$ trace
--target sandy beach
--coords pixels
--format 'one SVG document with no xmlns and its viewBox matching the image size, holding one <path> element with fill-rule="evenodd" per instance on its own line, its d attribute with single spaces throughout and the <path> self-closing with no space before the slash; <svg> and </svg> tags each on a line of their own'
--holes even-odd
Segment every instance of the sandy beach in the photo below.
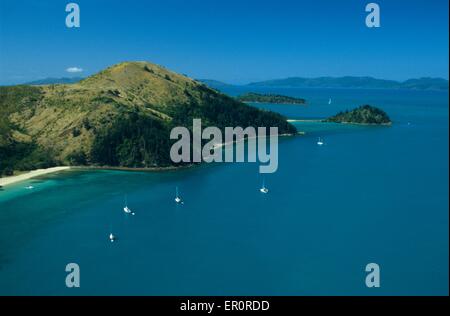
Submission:
<svg viewBox="0 0 450 316">
<path fill-rule="evenodd" d="M 287 122 L 322 122 L 322 120 L 318 119 L 287 119 Z"/>
<path fill-rule="evenodd" d="M 61 166 L 59 167 L 55 167 L 44 169 L 39 169 L 35 170 L 19 175 L 0 178 L 0 186 L 5 186 L 22 181 L 46 174 L 57 172 L 69 169 L 71 168 L 67 166 Z"/>
</svg>

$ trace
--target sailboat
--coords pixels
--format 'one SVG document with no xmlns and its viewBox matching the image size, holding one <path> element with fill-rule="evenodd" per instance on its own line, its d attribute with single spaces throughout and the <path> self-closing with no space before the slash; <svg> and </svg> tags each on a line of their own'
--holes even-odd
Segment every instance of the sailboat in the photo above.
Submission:
<svg viewBox="0 0 450 316">
<path fill-rule="evenodd" d="M 332 99 L 330 97 L 328 102 L 329 106 L 332 102 Z"/>
<path fill-rule="evenodd" d="M 266 194 L 270 191 L 266 188 L 265 184 L 265 180 L 263 178 L 263 183 L 261 189 L 260 187 L 260 192 L 264 194 Z"/>
<path fill-rule="evenodd" d="M 109 239 L 112 243 L 113 242 L 116 240 L 116 237 L 111 233 L 110 232 Z"/>
<path fill-rule="evenodd" d="M 323 141 L 319 136 L 317 143 L 317 145 L 321 146 L 325 144 L 324 143 Z"/>
<path fill-rule="evenodd" d="M 178 191 L 178 187 L 176 187 L 176 193 L 175 202 L 178 204 L 184 204 L 184 203 L 180 196 L 179 195 Z"/>
<path fill-rule="evenodd" d="M 127 197 L 125 197 L 125 205 L 123 209 L 125 213 L 133 215 L 135 215 L 135 214 L 127 205 Z"/>
</svg>

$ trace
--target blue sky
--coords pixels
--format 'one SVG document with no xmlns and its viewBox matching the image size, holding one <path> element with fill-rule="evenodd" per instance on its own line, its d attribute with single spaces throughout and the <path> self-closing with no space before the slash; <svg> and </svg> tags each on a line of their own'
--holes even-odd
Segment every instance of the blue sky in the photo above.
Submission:
<svg viewBox="0 0 450 316">
<path fill-rule="evenodd" d="M 317 0 L 313 1 L 263 0 L 163 0 L 65 0 L 0 0 L 0 84 L 12 84 L 47 77 L 87 76 L 115 63 L 128 60 L 147 60 L 195 78 L 209 78 L 237 83 L 293 76 L 313 77 L 318 76 L 366 75 L 381 78 L 402 80 L 407 78 L 427 76 L 448 78 L 448 0 Z M 70 2 L 78 3 L 81 10 L 81 28 L 70 29 L 65 26 L 65 5 Z M 365 27 L 365 5 L 370 2 L 379 3 L 381 10 L 381 28 Z M 70 73 L 66 71 L 70 66 L 84 69 L 79 73 Z"/>
</svg>

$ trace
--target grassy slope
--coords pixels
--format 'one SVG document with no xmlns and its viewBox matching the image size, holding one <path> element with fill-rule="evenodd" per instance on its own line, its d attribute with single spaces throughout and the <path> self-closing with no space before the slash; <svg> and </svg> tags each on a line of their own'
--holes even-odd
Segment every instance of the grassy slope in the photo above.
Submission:
<svg viewBox="0 0 450 316">
<path fill-rule="evenodd" d="M 45 151 L 58 163 L 75 164 L 79 162 L 121 165 L 143 167 L 169 164 L 166 157 L 169 148 L 167 132 L 171 126 L 178 125 L 191 126 L 193 117 L 201 117 L 205 125 L 209 124 L 221 127 L 228 126 L 279 126 L 280 133 L 292 133 L 296 130 L 279 115 L 254 109 L 207 87 L 203 84 L 150 63 L 144 62 L 124 62 L 108 68 L 75 84 L 28 86 L 0 87 L 0 150 L 5 149 L 9 150 L 12 142 L 32 144 Z M 111 160 L 102 160 L 106 147 L 112 147 L 108 149 Z"/>
</svg>

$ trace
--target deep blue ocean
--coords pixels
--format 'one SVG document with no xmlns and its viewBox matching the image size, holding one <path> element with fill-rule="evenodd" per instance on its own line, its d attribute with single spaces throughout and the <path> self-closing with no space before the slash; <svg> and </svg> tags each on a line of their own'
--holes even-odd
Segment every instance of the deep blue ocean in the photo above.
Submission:
<svg viewBox="0 0 450 316">
<path fill-rule="evenodd" d="M 279 112 L 291 119 L 319 119 L 366 103 L 385 109 L 395 123 L 390 127 L 368 127 L 318 123 L 296 123 L 297 128 L 306 135 L 280 139 L 278 172 L 264 176 L 270 192 L 265 195 L 259 192 L 262 180 L 257 163 L 236 163 L 206 164 L 195 168 L 166 172 L 85 171 L 73 170 L 34 179 L 9 186 L 0 191 L 0 295 L 332 295 L 449 295 L 448 164 L 449 101 L 447 92 L 383 90 L 281 89 L 255 89 L 260 92 L 270 92 L 306 98 L 308 106 L 259 104 L 255 106 Z M 381 268 L 381 288 L 367 288 L 365 266 L 373 261 Z M 72 261 L 80 266 L 81 288 L 67 288 L 65 266 Z M 174 202 L 176 186 L 186 202 L 181 207 Z M 122 210 L 125 196 L 135 216 L 126 215 Z M 224 92 L 234 95 L 244 92 L 246 88 L 230 88 Z M 107 239 L 111 231 L 119 238 L 113 244 Z M 316 146 L 318 136 L 324 138 L 325 146 Z M 36 188 L 30 191 L 23 188 L 31 183 Z"/>
</svg>

